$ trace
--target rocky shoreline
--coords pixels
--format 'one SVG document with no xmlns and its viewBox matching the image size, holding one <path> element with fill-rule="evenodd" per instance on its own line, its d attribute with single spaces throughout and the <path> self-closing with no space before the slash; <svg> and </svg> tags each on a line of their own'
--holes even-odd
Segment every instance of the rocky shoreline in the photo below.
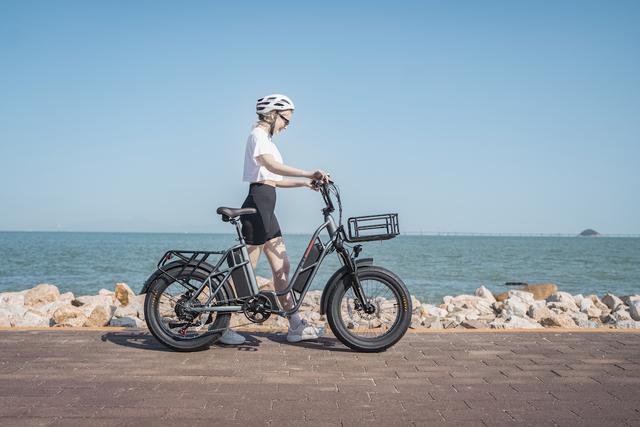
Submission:
<svg viewBox="0 0 640 427">
<path fill-rule="evenodd" d="M 439 305 L 423 303 L 412 296 L 413 310 L 411 328 L 456 329 L 566 328 L 640 328 L 640 295 L 618 296 L 608 293 L 601 298 L 595 295 L 574 295 L 559 291 L 556 285 L 550 284 L 530 285 L 495 296 L 483 285 L 471 295 L 445 296 Z M 74 296 L 72 292 L 60 293 L 56 285 L 42 284 L 23 291 L 0 293 L 0 327 L 102 327 L 106 326 L 144 328 L 144 295 L 137 295 L 126 283 L 117 283 L 113 291 L 102 289 L 96 295 Z M 313 324 L 322 325 L 326 319 L 319 312 L 321 291 L 309 291 L 300 309 L 301 316 Z M 243 315 L 234 315 L 230 326 L 250 326 L 254 328 L 286 328 L 287 320 L 275 315 L 262 324 L 251 324 Z M 368 320 L 370 328 L 380 327 L 380 320 Z M 263 288 L 269 286 L 269 280 L 259 278 Z M 376 303 L 384 304 L 386 300 L 382 299 Z"/>
</svg>

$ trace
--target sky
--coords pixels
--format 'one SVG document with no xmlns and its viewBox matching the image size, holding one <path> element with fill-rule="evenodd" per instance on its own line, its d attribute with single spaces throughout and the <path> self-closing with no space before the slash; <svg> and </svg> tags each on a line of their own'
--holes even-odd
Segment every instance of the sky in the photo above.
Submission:
<svg viewBox="0 0 640 427">
<path fill-rule="evenodd" d="M 214 212 L 218 206 L 240 207 L 248 188 L 242 181 L 244 147 L 255 118 L 255 100 L 269 93 L 285 93 L 297 105 L 290 128 L 274 138 L 287 164 L 304 169 L 326 169 L 341 189 L 345 216 L 398 212 L 401 231 L 443 231 L 501 233 L 577 233 L 588 227 L 603 233 L 640 233 L 640 1 L 474 1 L 364 2 L 64 1 L 0 1 L 0 230 L 138 231 L 147 232 L 232 232 Z M 277 215 L 284 233 L 311 233 L 321 222 L 321 196 L 307 189 L 278 189 Z"/>
</svg>

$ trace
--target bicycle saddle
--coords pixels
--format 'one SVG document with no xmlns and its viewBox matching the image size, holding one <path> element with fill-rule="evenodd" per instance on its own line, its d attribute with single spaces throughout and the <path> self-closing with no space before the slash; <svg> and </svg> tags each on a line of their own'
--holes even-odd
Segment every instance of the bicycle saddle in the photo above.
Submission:
<svg viewBox="0 0 640 427">
<path fill-rule="evenodd" d="M 234 218 L 243 215 L 247 215 L 256 213 L 258 211 L 254 208 L 239 208 L 219 207 L 216 212 L 219 214 L 223 215 L 223 221 L 225 217 L 230 218 Z"/>
</svg>

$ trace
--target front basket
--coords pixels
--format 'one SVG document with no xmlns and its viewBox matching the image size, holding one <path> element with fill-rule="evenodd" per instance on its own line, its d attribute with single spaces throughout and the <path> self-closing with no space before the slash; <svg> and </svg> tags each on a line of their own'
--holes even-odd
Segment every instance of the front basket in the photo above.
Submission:
<svg viewBox="0 0 640 427">
<path fill-rule="evenodd" d="M 351 242 L 359 242 L 390 239 L 400 234 L 398 220 L 398 214 L 394 213 L 389 214 L 371 215 L 367 216 L 349 217 L 348 222 L 349 229 L 348 232 L 349 236 L 348 240 Z"/>
</svg>

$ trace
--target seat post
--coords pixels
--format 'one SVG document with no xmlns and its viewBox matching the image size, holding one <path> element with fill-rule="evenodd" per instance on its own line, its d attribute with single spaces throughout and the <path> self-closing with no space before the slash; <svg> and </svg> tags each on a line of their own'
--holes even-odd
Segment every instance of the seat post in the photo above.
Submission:
<svg viewBox="0 0 640 427">
<path fill-rule="evenodd" d="M 232 224 L 234 224 L 238 237 L 239 240 L 241 244 L 245 244 L 245 243 L 241 230 L 240 221 L 237 219 L 231 219 Z"/>
</svg>

